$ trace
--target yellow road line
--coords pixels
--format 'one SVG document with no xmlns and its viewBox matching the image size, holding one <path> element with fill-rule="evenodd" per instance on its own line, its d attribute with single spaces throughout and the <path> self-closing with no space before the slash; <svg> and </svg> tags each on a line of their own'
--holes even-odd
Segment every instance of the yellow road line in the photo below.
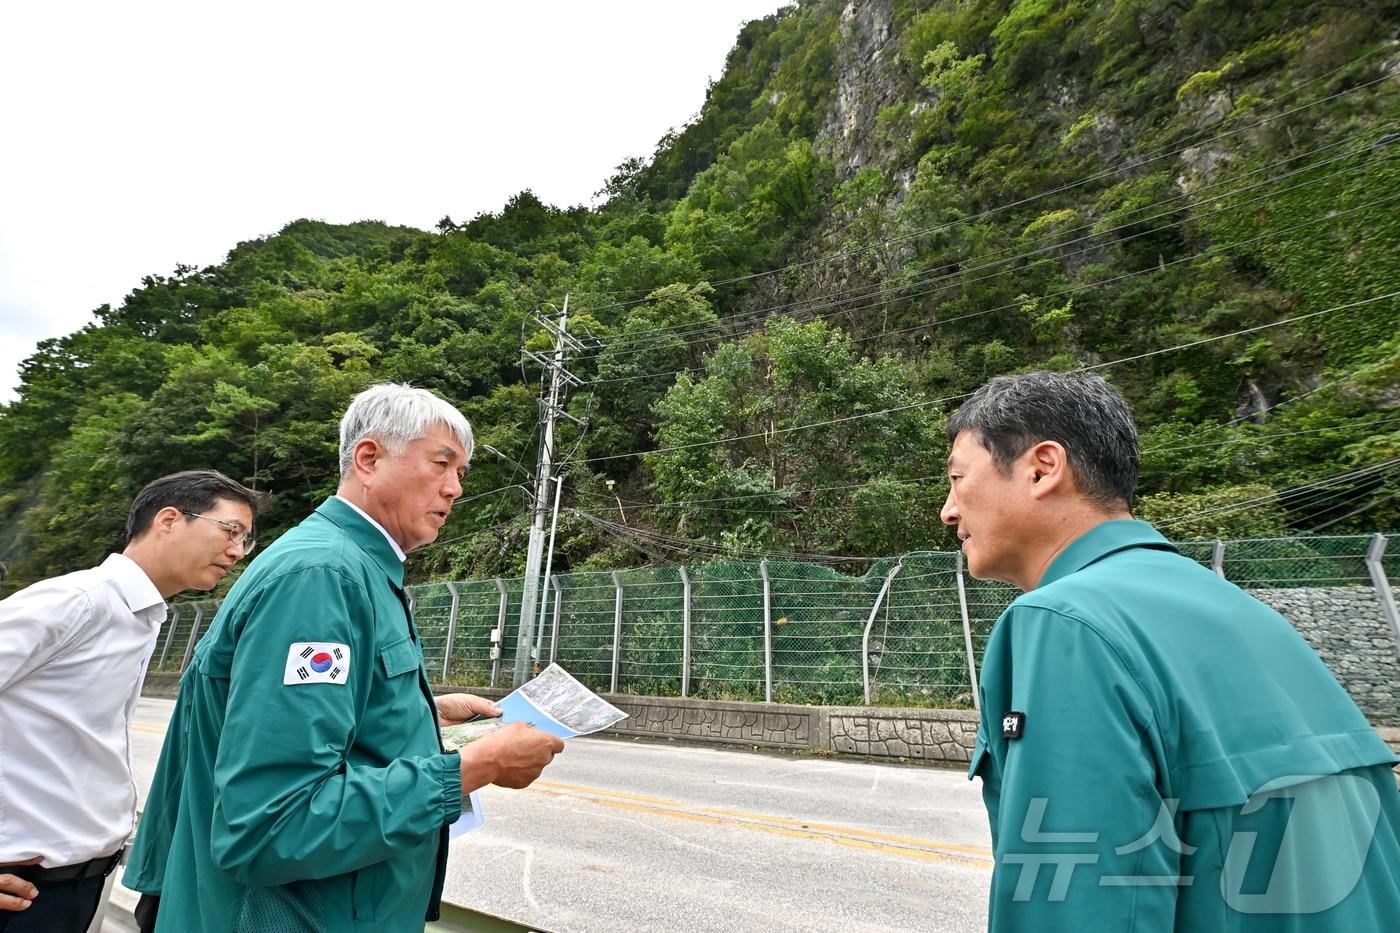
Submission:
<svg viewBox="0 0 1400 933">
<path fill-rule="evenodd" d="M 792 838 L 823 842 L 885 854 L 891 854 L 928 861 L 949 862 L 966 866 L 988 869 L 992 868 L 991 861 L 973 857 L 891 845 L 817 832 L 806 832 L 763 823 L 757 823 L 692 811 L 669 809 L 598 797 L 581 797 L 572 793 L 539 789 L 538 793 L 563 799 L 582 799 L 595 804 L 631 811 L 739 828 Z"/>
<path fill-rule="evenodd" d="M 141 732 L 156 735 L 164 735 L 167 731 L 166 727 L 140 722 L 131 722 L 130 727 L 131 731 Z"/>
<path fill-rule="evenodd" d="M 948 860 L 989 867 L 992 853 L 986 848 L 890 834 L 837 825 L 714 807 L 699 807 L 680 801 L 537 779 L 530 787 L 554 796 L 578 796 L 596 803 L 637 811 L 654 813 L 716 824 L 730 825 L 800 838 L 818 839 L 872 850 L 939 860 Z M 949 853 L 967 853 L 962 856 L 926 850 L 945 850 Z"/>
<path fill-rule="evenodd" d="M 933 847 L 960 852 L 989 859 L 993 856 L 991 850 L 984 847 L 972 846 L 858 829 L 836 825 L 783 817 L 766 816 L 762 818 L 768 821 L 796 825 L 816 830 L 823 830 L 888 842 Z M 736 811 L 731 811 L 720 808 L 707 808 L 710 812 L 733 815 L 742 817 L 749 815 Z"/>
</svg>

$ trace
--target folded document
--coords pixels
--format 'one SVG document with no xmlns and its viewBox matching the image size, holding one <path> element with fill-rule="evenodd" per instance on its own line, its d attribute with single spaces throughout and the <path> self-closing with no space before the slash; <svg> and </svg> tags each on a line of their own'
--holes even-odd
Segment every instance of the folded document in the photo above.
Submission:
<svg viewBox="0 0 1400 933">
<path fill-rule="evenodd" d="M 626 714 L 591 691 L 557 664 L 551 664 L 537 676 L 499 701 L 503 714 L 498 718 L 469 722 L 441 728 L 443 743 L 447 751 L 457 750 L 508 723 L 524 722 L 551 734 L 565 739 L 602 730 L 625 718 Z M 481 825 L 483 821 L 478 793 L 472 792 L 464 805 L 461 817 L 452 825 L 450 835 L 454 838 Z"/>
</svg>

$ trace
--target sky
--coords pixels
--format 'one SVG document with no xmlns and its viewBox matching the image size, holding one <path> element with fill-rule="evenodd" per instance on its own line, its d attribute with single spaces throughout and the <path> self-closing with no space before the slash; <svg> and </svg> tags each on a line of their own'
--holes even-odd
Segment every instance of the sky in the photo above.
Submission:
<svg viewBox="0 0 1400 933">
<path fill-rule="evenodd" d="M 295 0 L 70 2 L 0 4 L 0 402 L 14 401 L 20 363 L 42 339 L 74 332 L 105 302 L 115 306 L 147 275 L 217 264 L 238 242 L 272 234 L 298 217 L 345 223 L 366 219 L 430 229 L 446 214 L 459 221 L 494 210 L 525 187 L 559 207 L 589 202 L 625 157 L 649 157 L 664 132 L 687 123 L 700 108 L 709 82 L 718 79 L 742 24 L 786 5 L 778 0 L 577 0 L 338 2 Z"/>
</svg>

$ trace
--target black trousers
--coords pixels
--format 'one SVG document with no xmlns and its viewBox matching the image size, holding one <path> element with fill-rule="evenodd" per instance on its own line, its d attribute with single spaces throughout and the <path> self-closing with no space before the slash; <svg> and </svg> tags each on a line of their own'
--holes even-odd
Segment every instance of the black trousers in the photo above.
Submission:
<svg viewBox="0 0 1400 933">
<path fill-rule="evenodd" d="M 22 911 L 0 910 L 0 933 L 85 933 L 99 907 L 106 880 L 101 874 L 84 879 L 56 882 L 30 879 L 40 891 L 28 908 Z M 26 878 L 24 870 L 30 866 L 11 866 L 5 871 Z"/>
<path fill-rule="evenodd" d="M 142 893 L 133 912 L 140 933 L 154 933 L 159 909 L 160 896 Z"/>
</svg>

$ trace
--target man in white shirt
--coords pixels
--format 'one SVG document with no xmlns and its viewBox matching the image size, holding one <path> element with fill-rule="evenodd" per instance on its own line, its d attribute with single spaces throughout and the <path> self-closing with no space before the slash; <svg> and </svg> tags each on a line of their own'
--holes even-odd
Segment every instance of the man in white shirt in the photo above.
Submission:
<svg viewBox="0 0 1400 933">
<path fill-rule="evenodd" d="M 213 470 L 177 472 L 148 484 L 135 498 L 126 524 L 127 547 L 95 567 L 38 582 L 0 601 L 0 933 L 82 933 L 98 908 L 106 876 L 115 866 L 133 826 L 137 796 L 130 764 L 128 731 L 146 669 L 167 610 L 165 600 L 186 589 L 211 590 L 253 547 L 252 526 L 262 495 Z"/>
</svg>

